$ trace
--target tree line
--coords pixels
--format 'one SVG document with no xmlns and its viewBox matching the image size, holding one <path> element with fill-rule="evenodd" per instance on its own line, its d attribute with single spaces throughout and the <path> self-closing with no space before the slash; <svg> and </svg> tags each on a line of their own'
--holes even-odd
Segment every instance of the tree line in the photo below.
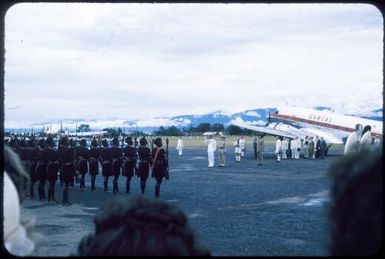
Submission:
<svg viewBox="0 0 385 259">
<path fill-rule="evenodd" d="M 243 129 L 239 127 L 234 125 L 230 125 L 226 127 L 222 124 L 218 123 L 201 123 L 194 127 L 192 126 L 188 127 L 178 128 L 174 126 L 167 127 L 161 126 L 156 130 L 154 130 L 153 135 L 170 136 L 183 136 L 188 135 L 201 134 L 205 132 L 221 132 L 226 133 L 230 135 L 252 135 L 253 133 L 252 131 L 247 129 Z M 103 131 L 107 131 L 108 135 L 114 136 L 118 136 L 122 134 L 122 129 L 120 128 L 114 129 L 116 128 L 104 128 Z M 91 131 L 89 125 L 85 124 L 81 124 L 76 131 L 80 132 L 84 132 Z M 135 134 L 139 136 L 142 135 L 149 135 L 143 132 L 135 132 Z"/>
</svg>

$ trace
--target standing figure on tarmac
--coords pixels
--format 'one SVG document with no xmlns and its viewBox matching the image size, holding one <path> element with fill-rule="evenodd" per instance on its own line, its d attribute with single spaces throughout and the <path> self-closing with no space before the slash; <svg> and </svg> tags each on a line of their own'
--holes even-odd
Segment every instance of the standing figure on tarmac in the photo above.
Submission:
<svg viewBox="0 0 385 259">
<path fill-rule="evenodd" d="M 74 178 L 75 171 L 74 158 L 74 149 L 69 146 L 69 142 L 68 137 L 64 136 L 61 140 L 61 147 L 59 153 L 60 161 L 62 165 L 61 170 L 62 178 L 64 183 L 63 196 L 63 205 L 70 205 L 69 198 L 69 187 L 71 182 Z"/>
<path fill-rule="evenodd" d="M 306 136 L 303 143 L 304 154 L 304 158 L 307 159 L 309 158 L 309 138 L 310 137 Z"/>
<path fill-rule="evenodd" d="M 102 175 L 104 178 L 104 192 L 108 192 L 108 180 L 111 175 L 112 177 L 112 161 L 110 149 L 108 143 L 109 142 L 105 139 L 103 139 L 102 142 L 102 146 L 103 146 L 100 150 L 100 162 L 102 165 Z"/>
<path fill-rule="evenodd" d="M 80 176 L 80 188 L 81 190 L 85 190 L 85 176 L 88 171 L 88 155 L 89 151 L 87 148 L 87 143 L 86 139 L 82 139 L 80 142 L 80 145 L 78 149 L 76 154 L 78 159 L 77 158 L 78 164 L 78 169 Z"/>
<path fill-rule="evenodd" d="M 241 158 L 241 154 L 242 150 L 240 144 L 240 140 L 238 137 L 237 139 L 234 143 L 235 160 L 235 162 L 240 162 Z"/>
<path fill-rule="evenodd" d="M 254 156 L 256 160 L 257 158 L 257 143 L 258 139 L 259 138 L 255 137 L 253 142 Z"/>
<path fill-rule="evenodd" d="M 144 194 L 147 179 L 149 175 L 149 169 L 152 161 L 150 149 L 147 147 L 147 143 L 148 143 L 145 137 L 142 137 L 139 142 L 140 144 L 139 149 L 138 147 L 139 164 L 137 172 L 137 176 L 140 177 L 140 183 L 141 193 Z"/>
<path fill-rule="evenodd" d="M 293 141 L 295 144 L 294 155 L 294 159 L 299 159 L 301 146 L 301 142 L 299 138 L 297 136 Z"/>
<path fill-rule="evenodd" d="M 293 139 L 288 139 L 288 147 L 286 152 L 287 158 L 291 158 L 292 156 L 291 148 L 292 140 Z"/>
<path fill-rule="evenodd" d="M 72 150 L 74 159 L 73 160 L 74 165 L 75 167 L 75 171 L 72 178 L 71 177 L 70 187 L 74 187 L 75 186 L 75 182 L 78 183 L 79 181 L 78 170 L 77 155 L 76 155 L 78 147 L 77 146 L 77 140 L 76 140 L 72 138 L 70 139 L 69 140 L 69 148 Z"/>
<path fill-rule="evenodd" d="M 30 192 L 30 196 L 32 200 L 34 197 L 34 184 L 38 181 L 38 177 L 36 171 L 36 167 L 38 155 L 38 149 L 36 141 L 37 140 L 33 137 L 32 137 L 29 142 L 28 154 L 29 166 L 28 170 L 30 178 L 30 188 L 29 186 Z"/>
<path fill-rule="evenodd" d="M 245 141 L 242 135 L 239 140 L 239 145 L 241 149 L 241 157 L 244 157 L 246 150 L 245 143 Z"/>
<path fill-rule="evenodd" d="M 286 160 L 287 159 L 287 155 L 289 146 L 289 143 L 287 138 L 283 137 L 282 144 L 281 142 L 282 156 L 282 160 Z"/>
<path fill-rule="evenodd" d="M 137 153 L 136 149 L 133 145 L 133 141 L 131 137 L 126 137 L 125 141 L 127 145 L 123 150 L 124 161 L 123 170 L 123 174 L 126 178 L 126 194 L 130 193 L 130 184 L 131 180 L 134 175 L 134 170 L 136 167 L 137 157 Z"/>
<path fill-rule="evenodd" d="M 47 143 L 47 156 L 48 160 L 47 165 L 47 180 L 49 184 L 48 191 L 48 202 L 52 203 L 56 203 L 55 196 L 55 185 L 57 180 L 57 176 L 59 165 L 59 153 L 57 149 L 55 148 L 55 144 L 53 139 L 52 137 L 48 137 L 46 141 Z"/>
<path fill-rule="evenodd" d="M 89 173 L 91 176 L 91 191 L 95 191 L 96 190 L 95 183 L 96 177 L 99 173 L 99 161 L 100 153 L 99 155 L 98 140 L 97 142 L 96 138 L 93 138 L 91 142 L 91 147 L 89 151 L 88 150 L 89 168 Z"/>
<path fill-rule="evenodd" d="M 219 158 L 219 165 L 220 167 L 224 167 L 225 165 L 225 161 L 226 147 L 225 136 L 221 136 L 220 139 L 219 144 L 218 142 Z"/>
<path fill-rule="evenodd" d="M 178 154 L 180 157 L 183 153 L 183 146 L 184 148 L 183 143 L 183 139 L 182 141 L 181 137 L 179 137 L 177 142 L 177 146 L 176 149 L 178 150 Z"/>
<path fill-rule="evenodd" d="M 112 175 L 114 176 L 113 181 L 113 194 L 118 193 L 119 193 L 118 182 L 119 177 L 121 173 L 121 167 L 122 165 L 121 161 L 122 155 L 122 150 L 123 149 L 119 148 L 119 141 L 117 137 L 114 137 L 112 141 L 112 146 L 110 150 L 111 154 L 112 164 Z"/>
<path fill-rule="evenodd" d="M 208 167 L 214 167 L 215 158 L 216 144 L 217 146 L 216 141 L 211 134 L 210 136 L 209 134 L 208 139 L 205 140 L 205 142 L 208 146 L 207 150 L 208 154 Z"/>
<path fill-rule="evenodd" d="M 47 177 L 47 158 L 45 146 L 45 141 L 43 138 L 39 140 L 39 145 L 37 162 L 36 167 L 36 173 L 38 178 L 39 184 L 38 183 L 39 200 L 41 201 L 46 199 L 45 192 L 45 184 Z"/>
<path fill-rule="evenodd" d="M 155 197 L 159 197 L 160 191 L 160 186 L 162 182 L 163 177 L 167 176 L 166 175 L 167 167 L 167 158 L 165 150 L 162 147 L 162 140 L 160 137 L 156 138 L 154 142 L 157 148 L 152 151 L 152 175 L 156 180 L 155 193 Z"/>
<path fill-rule="evenodd" d="M 308 149 L 309 159 L 314 159 L 315 142 L 314 143 L 313 137 L 312 135 L 309 139 Z"/>
<path fill-rule="evenodd" d="M 280 162 L 281 161 L 282 151 L 282 144 L 281 137 L 277 137 L 275 148 L 275 153 L 277 156 L 277 162 Z"/>
<path fill-rule="evenodd" d="M 320 144 L 319 148 L 320 154 L 320 158 L 323 159 L 325 158 L 326 148 L 326 143 L 323 137 L 321 137 L 320 140 Z"/>
<path fill-rule="evenodd" d="M 315 151 L 314 158 L 319 159 L 320 157 L 320 140 L 318 136 L 316 136 L 314 143 L 315 141 Z"/>
<path fill-rule="evenodd" d="M 264 138 L 263 134 L 259 139 L 258 137 L 257 144 L 257 163 L 258 165 L 262 165 L 263 160 L 263 156 L 265 147 L 264 148 L 264 143 L 263 136 Z"/>
<path fill-rule="evenodd" d="M 295 157 L 297 146 L 297 144 L 296 139 L 291 139 L 290 144 L 291 155 L 290 158 L 294 159 Z"/>
</svg>

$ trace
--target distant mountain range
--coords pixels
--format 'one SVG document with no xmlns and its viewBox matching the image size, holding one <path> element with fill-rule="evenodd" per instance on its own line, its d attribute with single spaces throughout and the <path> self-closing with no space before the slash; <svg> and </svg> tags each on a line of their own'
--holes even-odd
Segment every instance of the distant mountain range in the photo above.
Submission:
<svg viewBox="0 0 385 259">
<path fill-rule="evenodd" d="M 267 122 L 269 112 L 275 112 L 277 108 L 256 108 L 232 114 L 227 114 L 223 111 L 216 111 L 211 113 L 200 115 L 182 115 L 171 117 L 158 117 L 151 119 L 137 119 L 133 120 L 117 119 L 71 119 L 51 121 L 33 124 L 34 132 L 41 131 L 44 126 L 45 131 L 52 132 L 56 132 L 60 130 L 60 127 L 73 133 L 80 124 L 88 124 L 91 130 L 101 130 L 105 128 L 120 128 L 125 132 L 129 132 L 140 131 L 150 133 L 162 126 L 167 127 L 174 126 L 180 129 L 186 129 L 197 126 L 201 123 L 222 124 L 226 127 L 233 121 L 241 121 L 248 122 L 259 125 L 265 125 Z M 381 108 L 372 111 L 370 115 L 360 117 L 377 120 L 384 120 L 382 115 L 383 109 Z M 319 106 L 314 108 L 318 110 L 332 110 L 331 108 Z M 31 128 L 27 129 L 21 128 L 13 130 L 27 131 L 30 132 Z M 12 130 L 6 127 L 6 131 Z M 350 114 L 356 116 L 358 115 Z"/>
</svg>

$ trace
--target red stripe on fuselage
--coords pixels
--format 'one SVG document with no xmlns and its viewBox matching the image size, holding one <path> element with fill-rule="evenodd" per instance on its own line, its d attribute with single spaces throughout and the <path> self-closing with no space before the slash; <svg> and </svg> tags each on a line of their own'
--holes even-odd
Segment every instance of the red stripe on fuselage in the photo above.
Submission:
<svg viewBox="0 0 385 259">
<path fill-rule="evenodd" d="M 355 130 L 356 129 L 341 126 L 333 124 L 317 121 L 315 121 L 303 118 L 299 118 L 295 116 L 285 115 L 281 114 L 277 114 L 273 113 L 274 114 L 270 114 L 270 117 L 287 120 L 290 120 L 296 122 L 305 123 L 317 126 L 344 131 L 349 132 L 354 132 Z M 373 132 L 370 134 L 375 135 L 382 136 L 381 134 L 375 133 Z"/>
</svg>

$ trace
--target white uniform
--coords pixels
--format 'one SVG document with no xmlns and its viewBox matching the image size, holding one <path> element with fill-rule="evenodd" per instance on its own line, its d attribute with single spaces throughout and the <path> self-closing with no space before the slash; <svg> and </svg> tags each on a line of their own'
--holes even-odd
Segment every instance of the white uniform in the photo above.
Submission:
<svg viewBox="0 0 385 259">
<path fill-rule="evenodd" d="M 245 140 L 241 137 L 239 140 L 239 145 L 241 149 L 241 157 L 244 157 L 245 153 Z"/>
<path fill-rule="evenodd" d="M 240 144 L 240 140 L 238 140 L 234 142 L 234 146 L 235 160 L 236 162 L 240 162 L 242 150 Z"/>
<path fill-rule="evenodd" d="M 282 159 L 287 159 L 287 153 L 288 145 L 288 141 L 286 138 L 282 140 L 281 144 L 282 148 L 281 146 L 282 152 Z"/>
<path fill-rule="evenodd" d="M 176 149 L 178 150 L 178 154 L 180 157 L 183 153 L 183 141 L 180 137 L 177 142 L 177 146 Z"/>
<path fill-rule="evenodd" d="M 275 149 L 275 153 L 277 156 L 277 161 L 280 161 L 281 160 L 282 150 L 282 143 L 280 139 L 277 139 Z"/>
<path fill-rule="evenodd" d="M 299 159 L 299 151 L 300 153 L 299 149 L 301 148 L 301 140 L 300 142 L 299 138 L 295 139 L 293 142 L 295 143 L 294 156 L 295 159 Z"/>
<path fill-rule="evenodd" d="M 208 146 L 207 150 L 208 154 L 208 167 L 214 167 L 214 162 L 215 156 L 214 154 L 216 150 L 216 141 L 213 139 L 211 138 L 205 141 L 206 142 Z"/>
</svg>

